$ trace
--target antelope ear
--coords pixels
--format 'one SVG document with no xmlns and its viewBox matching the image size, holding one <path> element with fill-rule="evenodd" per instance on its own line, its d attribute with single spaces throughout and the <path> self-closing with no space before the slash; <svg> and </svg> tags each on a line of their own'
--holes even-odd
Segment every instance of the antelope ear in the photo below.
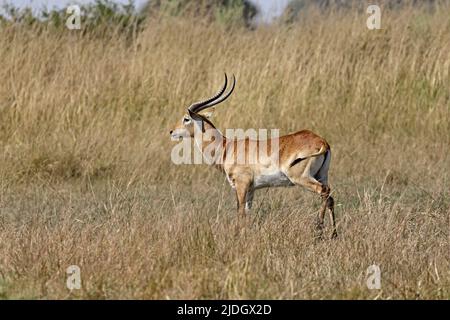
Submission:
<svg viewBox="0 0 450 320">
<path fill-rule="evenodd" d="M 202 113 L 202 114 L 205 118 L 210 119 L 213 115 L 215 111 L 215 108 L 212 108 L 208 109 L 208 111 Z"/>
</svg>

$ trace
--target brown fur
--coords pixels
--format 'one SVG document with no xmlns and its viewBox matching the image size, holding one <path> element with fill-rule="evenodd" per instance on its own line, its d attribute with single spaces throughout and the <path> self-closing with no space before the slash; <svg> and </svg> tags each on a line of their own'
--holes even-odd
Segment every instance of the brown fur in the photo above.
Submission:
<svg viewBox="0 0 450 320">
<path fill-rule="evenodd" d="M 253 141 L 248 138 L 241 140 L 222 138 L 222 154 L 216 158 L 224 160 L 215 166 L 225 173 L 231 186 L 235 189 L 237 202 L 237 210 L 240 216 L 244 216 L 246 211 L 250 209 L 254 191 L 259 188 L 257 181 L 267 179 L 268 187 L 283 180 L 283 176 L 287 177 L 286 182 L 280 182 L 289 185 L 299 185 L 321 196 L 323 200 L 323 205 L 318 217 L 317 227 L 321 236 L 324 220 L 324 215 L 328 208 L 333 229 L 332 237 L 337 237 L 334 212 L 334 199 L 330 196 L 331 192 L 328 182 L 328 170 L 331 154 L 330 145 L 321 137 L 309 130 L 303 130 L 279 137 L 279 164 L 273 162 L 273 154 L 277 151 L 273 149 L 274 141 L 270 139 L 267 148 L 267 154 L 251 163 L 251 159 L 255 160 L 256 154 L 251 154 L 250 141 L 256 144 L 255 152 L 259 150 L 262 140 Z M 188 125 L 184 124 L 183 120 L 173 129 L 181 131 L 186 135 L 194 137 L 194 120 Z M 196 118 L 201 121 L 202 130 L 217 130 L 210 120 L 197 113 Z M 237 150 L 242 143 L 245 154 L 245 163 L 237 164 Z M 234 149 L 231 157 L 227 157 L 227 151 L 230 147 Z M 202 152 L 206 146 L 202 145 Z M 264 186 L 264 182 L 260 184 Z"/>
</svg>

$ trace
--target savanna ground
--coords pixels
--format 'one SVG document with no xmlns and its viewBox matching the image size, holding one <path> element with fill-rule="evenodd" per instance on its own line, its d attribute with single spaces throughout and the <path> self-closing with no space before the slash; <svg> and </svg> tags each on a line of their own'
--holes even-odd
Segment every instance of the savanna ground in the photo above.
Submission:
<svg viewBox="0 0 450 320">
<path fill-rule="evenodd" d="M 382 11 L 382 30 L 367 30 L 365 11 L 319 12 L 313 10 L 294 23 L 263 26 L 253 30 L 186 18 L 157 18 L 148 20 L 143 31 L 126 37 L 112 31 L 105 36 L 51 28 L 36 29 L 14 25 L 2 25 L 0 33 L 0 294 L 4 298 L 46 298 L 242 299 L 330 299 L 448 299 L 450 295 L 449 250 L 450 180 L 450 74 L 450 21 L 447 6 L 431 12 L 421 8 Z M 312 230 L 321 199 L 299 188 L 257 190 L 250 224 L 241 229 L 236 227 L 235 197 L 221 173 L 204 165 L 175 166 L 169 157 L 172 146 L 168 130 L 183 114 L 187 105 L 214 92 L 223 82 L 223 70 L 237 75 L 237 87 L 231 98 L 217 108 L 213 121 L 220 128 L 279 128 L 281 135 L 308 127 L 328 140 L 333 150 L 330 179 L 336 204 L 339 239 L 317 241 Z M 77 264 L 81 269 L 82 289 L 70 292 L 66 287 L 66 267 Z M 366 285 L 366 269 L 373 264 L 381 266 L 381 290 L 369 290 Z"/>
</svg>

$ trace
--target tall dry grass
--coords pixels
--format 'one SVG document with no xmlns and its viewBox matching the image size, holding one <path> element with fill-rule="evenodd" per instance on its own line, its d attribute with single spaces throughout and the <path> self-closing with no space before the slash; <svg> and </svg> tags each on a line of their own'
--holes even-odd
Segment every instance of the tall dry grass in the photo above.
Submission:
<svg viewBox="0 0 450 320">
<path fill-rule="evenodd" d="M 106 37 L 52 29 L 35 30 L 19 26 L 5 26 L 0 29 L 0 296 L 7 298 L 413 298 L 450 298 L 449 249 L 449 170 L 450 120 L 449 113 L 450 21 L 445 6 L 433 12 L 421 9 L 383 10 L 382 30 L 371 31 L 366 28 L 366 13 L 358 11 L 323 13 L 312 10 L 295 24 L 264 26 L 253 31 L 183 18 L 149 20 L 144 31 L 132 39 L 114 35 Z M 312 227 L 319 203 L 317 197 L 297 188 L 258 191 L 250 224 L 242 230 L 235 227 L 234 197 L 222 175 L 207 166 L 174 166 L 170 160 L 171 145 L 168 132 L 191 102 L 215 91 L 221 83 L 223 71 L 236 73 L 238 84 L 232 98 L 218 108 L 214 120 L 219 128 L 279 128 L 282 134 L 309 127 L 329 141 L 333 151 L 330 179 L 336 201 L 339 237 L 336 241 L 314 241 Z M 82 289 L 69 292 L 65 285 L 67 266 L 76 264 L 81 267 Z M 381 266 L 382 290 L 366 289 L 366 268 L 373 263 Z"/>
</svg>

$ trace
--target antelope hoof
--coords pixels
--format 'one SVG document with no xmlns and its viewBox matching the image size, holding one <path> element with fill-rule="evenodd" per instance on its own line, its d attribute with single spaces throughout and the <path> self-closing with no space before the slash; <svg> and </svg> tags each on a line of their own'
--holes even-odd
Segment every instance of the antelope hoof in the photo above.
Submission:
<svg viewBox="0 0 450 320">
<path fill-rule="evenodd" d="M 316 221 L 314 233 L 314 238 L 317 240 L 322 240 L 323 236 L 323 230 L 324 226 L 322 222 L 318 221 L 317 223 Z"/>
</svg>

